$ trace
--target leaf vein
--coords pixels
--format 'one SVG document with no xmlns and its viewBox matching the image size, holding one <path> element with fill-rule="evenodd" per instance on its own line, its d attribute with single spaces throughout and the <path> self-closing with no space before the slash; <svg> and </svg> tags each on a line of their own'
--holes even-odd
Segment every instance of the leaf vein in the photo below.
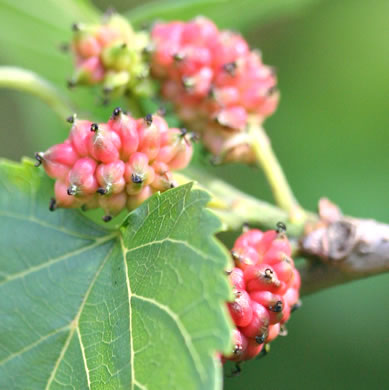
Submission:
<svg viewBox="0 0 389 390">
<path fill-rule="evenodd" d="M 82 234 L 66 229 L 62 227 L 58 227 L 54 225 L 47 223 L 42 220 L 38 219 L 33 216 L 25 216 L 7 212 L 2 211 L 1 213 L 0 211 L 0 216 L 8 217 L 10 218 L 19 219 L 23 221 L 28 221 L 50 229 L 53 230 L 72 236 L 83 239 L 90 240 L 97 240 L 101 238 L 102 237 L 90 236 Z M 100 230 L 102 233 L 107 231 L 101 230 Z M 99 231 L 98 229 L 95 230 Z"/>
<path fill-rule="evenodd" d="M 192 339 L 190 335 L 181 321 L 178 315 L 172 311 L 169 307 L 153 299 L 138 295 L 133 293 L 132 297 L 148 303 L 156 307 L 167 314 L 174 322 L 177 326 L 184 340 L 186 346 L 194 363 L 196 368 L 199 373 L 202 380 L 204 380 L 205 374 L 203 365 L 201 364 L 201 360 L 193 344 Z"/>
<path fill-rule="evenodd" d="M 135 380 L 134 381 L 134 385 L 135 385 L 141 389 L 142 390 L 148 390 L 147 386 L 144 385 Z"/>
<path fill-rule="evenodd" d="M 125 247 L 122 236 L 120 236 L 121 250 L 123 258 L 127 290 L 128 294 L 129 314 L 129 321 L 130 355 L 131 378 L 131 389 L 133 390 L 136 381 L 135 377 L 134 360 L 134 350 L 132 330 L 132 312 L 131 301 L 132 295 L 130 283 L 128 273 L 128 267 L 126 259 L 127 248 Z"/>
<path fill-rule="evenodd" d="M 51 259 L 37 266 L 34 266 L 28 269 L 21 272 L 10 275 L 4 279 L 0 282 L 0 286 L 16 279 L 23 278 L 30 274 L 46 268 L 61 261 L 72 257 L 99 246 L 108 241 L 114 238 L 118 234 L 114 233 L 116 234 L 112 234 L 96 239 L 94 243 L 83 247 L 68 253 L 62 255 L 55 258 Z"/>
<path fill-rule="evenodd" d="M 187 242 L 188 241 L 173 239 L 168 237 L 161 240 L 158 240 L 139 245 L 139 246 L 129 249 L 123 247 L 123 250 L 125 250 L 125 254 L 130 253 L 143 248 L 148 247 L 153 245 L 162 244 L 166 242 L 170 242 L 175 244 L 179 244 L 184 246 L 196 253 L 203 258 L 208 259 L 209 257 L 207 255 L 197 248 L 196 248 Z"/>
<path fill-rule="evenodd" d="M 82 357 L 87 378 L 88 388 L 90 388 L 90 377 L 87 362 L 85 352 L 85 348 L 83 343 L 82 340 L 80 330 L 78 325 L 77 328 L 77 335 L 79 340 Z"/>
<path fill-rule="evenodd" d="M 66 352 L 75 331 L 79 332 L 79 319 L 92 289 L 101 271 L 104 267 L 112 252 L 114 245 L 111 249 L 107 254 L 101 264 L 93 278 L 90 284 L 80 305 L 80 307 L 76 315 L 74 320 L 71 325 L 73 326 L 57 360 L 46 385 L 45 390 L 48 390 L 55 377 L 56 373 L 61 362 Z M 87 367 L 85 367 L 88 381 L 88 388 L 90 389 L 89 373 Z M 81 348 L 81 342 L 80 345 Z"/>
<path fill-rule="evenodd" d="M 69 324 L 65 326 L 60 328 L 55 330 L 56 331 L 51 332 L 32 343 L 20 350 L 11 354 L 1 361 L 0 362 L 0 366 L 1 366 L 12 360 L 17 357 L 27 352 L 40 344 L 49 338 L 59 333 L 68 329 L 70 329 L 70 328 Z"/>
</svg>

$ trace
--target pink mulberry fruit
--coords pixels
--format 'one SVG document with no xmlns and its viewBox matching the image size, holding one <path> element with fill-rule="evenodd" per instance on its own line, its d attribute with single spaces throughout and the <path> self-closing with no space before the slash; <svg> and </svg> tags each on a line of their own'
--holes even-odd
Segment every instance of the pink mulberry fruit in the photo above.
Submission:
<svg viewBox="0 0 389 390">
<path fill-rule="evenodd" d="M 200 134 L 206 147 L 221 161 L 233 161 L 252 162 L 255 158 L 249 146 L 239 135 L 245 132 L 250 122 L 254 122 L 259 125 L 276 110 L 279 98 L 279 94 L 276 88 L 277 79 L 272 68 L 263 64 L 260 53 L 250 49 L 246 41 L 239 34 L 228 31 L 220 31 L 210 20 L 200 17 L 188 22 L 157 23 L 152 30 L 151 37 L 154 46 L 151 69 L 152 75 L 162 82 L 162 95 L 174 104 L 179 117 L 189 127 Z"/>
<path fill-rule="evenodd" d="M 72 117 L 67 120 L 72 123 L 69 137 L 64 143 L 53 146 L 43 153 L 36 153 L 37 166 L 42 165 L 48 175 L 55 180 L 55 198 L 50 205 L 50 211 L 57 207 L 74 208 L 83 206 L 87 209 L 101 208 L 105 211 L 104 221 L 108 221 L 125 209 L 131 210 L 137 207 L 157 191 L 165 191 L 175 186 L 172 170 L 185 167 L 189 164 L 192 154 L 192 147 L 189 140 L 185 139 L 185 146 L 181 147 L 176 135 L 182 132 L 175 128 L 169 128 L 165 120 L 157 115 L 149 115 L 143 119 L 137 120 L 122 112 L 121 108 L 116 108 L 108 123 L 94 123 Z M 163 147 L 169 149 L 169 159 L 162 151 Z M 177 159 L 175 164 L 169 163 Z"/>
</svg>

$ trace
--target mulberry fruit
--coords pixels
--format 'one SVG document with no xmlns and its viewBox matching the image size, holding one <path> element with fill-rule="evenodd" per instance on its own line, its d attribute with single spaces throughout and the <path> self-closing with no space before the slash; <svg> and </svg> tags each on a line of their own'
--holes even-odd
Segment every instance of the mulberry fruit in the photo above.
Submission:
<svg viewBox="0 0 389 390">
<path fill-rule="evenodd" d="M 278 336 L 286 333 L 285 326 L 290 317 L 292 311 L 299 306 L 299 300 L 300 276 L 291 257 L 291 248 L 284 231 L 272 231 L 262 232 L 254 228 L 242 234 L 237 240 L 232 251 L 235 266 L 229 274 L 229 279 L 232 285 L 235 298 L 233 302 L 227 303 L 230 313 L 236 328 L 233 333 L 234 345 L 232 352 L 223 359 L 239 362 L 253 358 L 260 353 L 264 345 L 272 341 Z"/>
<path fill-rule="evenodd" d="M 280 96 L 276 88 L 276 78 L 273 68 L 263 64 L 260 53 L 250 49 L 246 41 L 238 34 L 228 31 L 219 31 L 211 21 L 201 16 L 189 22 L 180 22 L 160 23 L 155 25 L 151 34 L 154 50 L 152 56 L 152 75 L 162 82 L 162 95 L 174 104 L 178 114 L 182 121 L 201 136 L 206 147 L 222 161 L 233 161 L 252 162 L 255 158 L 249 145 L 242 136 L 251 121 L 260 126 L 264 120 L 275 111 Z"/>
<path fill-rule="evenodd" d="M 83 206 L 88 209 L 101 207 L 105 212 L 104 221 L 108 221 L 125 209 L 132 210 L 157 191 L 164 191 L 175 186 L 172 170 L 184 168 L 189 164 L 192 154 L 192 147 L 189 139 L 179 129 L 169 128 L 165 120 L 157 115 L 148 115 L 143 119 L 136 120 L 123 112 L 120 108 L 116 108 L 109 122 L 100 124 L 78 119 L 74 116 L 68 119 L 72 124 L 69 137 L 64 143 L 55 145 L 43 153 L 36 153 L 37 166 L 42 165 L 48 175 L 56 181 L 54 189 L 55 193 L 55 202 L 50 205 L 51 210 L 56 207 L 75 208 Z"/>
<path fill-rule="evenodd" d="M 126 19 L 116 14 L 112 14 L 102 24 L 73 24 L 74 35 L 71 46 L 74 57 L 76 70 L 69 83 L 70 88 L 77 85 L 102 85 L 104 92 L 109 96 L 120 96 L 129 92 L 136 95 L 148 95 L 152 90 L 152 84 L 148 78 L 149 67 L 144 57 L 149 41 L 148 35 L 144 32 L 135 32 Z"/>
</svg>

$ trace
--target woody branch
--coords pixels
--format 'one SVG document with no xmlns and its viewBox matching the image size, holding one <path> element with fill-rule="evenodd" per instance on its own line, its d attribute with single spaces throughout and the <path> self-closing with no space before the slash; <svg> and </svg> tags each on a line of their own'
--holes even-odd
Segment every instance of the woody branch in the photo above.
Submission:
<svg viewBox="0 0 389 390">
<path fill-rule="evenodd" d="M 343 216 L 339 209 L 323 198 L 319 204 L 319 210 L 320 222 L 313 226 L 311 231 L 305 234 L 300 241 L 300 252 L 308 258 L 300 270 L 302 281 L 302 295 L 307 295 L 326 288 L 375 275 L 389 271 L 389 225 L 370 220 Z"/>
</svg>

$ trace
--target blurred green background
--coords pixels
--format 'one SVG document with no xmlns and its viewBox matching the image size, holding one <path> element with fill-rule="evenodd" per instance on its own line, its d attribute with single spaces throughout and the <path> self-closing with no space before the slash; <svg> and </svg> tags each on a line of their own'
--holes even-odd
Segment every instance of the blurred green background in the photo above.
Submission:
<svg viewBox="0 0 389 390">
<path fill-rule="evenodd" d="M 212 0 L 210 6 L 207 1 L 178 2 L 192 5 L 185 18 L 201 13 L 213 16 L 221 26 L 242 30 L 253 46 L 261 48 L 265 62 L 277 68 L 282 99 L 278 112 L 265 123 L 275 148 L 298 197 L 305 208 L 314 209 L 320 196 L 326 196 L 341 206 L 345 213 L 362 217 L 370 217 L 389 222 L 389 182 L 388 178 L 389 156 L 389 0 L 266 0 L 220 1 Z M 241 376 L 226 380 L 226 389 L 389 389 L 389 275 L 383 275 L 325 291 L 303 299 L 303 308 L 295 314 L 289 324 L 289 336 L 274 341 L 269 357 L 245 364 Z M 70 37 L 70 23 L 91 17 L 86 8 L 80 11 L 67 2 L 48 0 L 40 2 L 0 0 L 0 63 L 24 66 L 36 71 L 65 89 L 65 78 L 72 73 L 71 58 L 59 52 L 58 46 Z M 44 104 L 31 97 L 14 91 L 0 90 L 0 156 L 18 160 L 63 139 L 68 129 Z M 261 173 L 253 169 L 237 166 L 227 166 L 213 170 L 253 195 L 270 200 L 270 193 Z M 96 92 L 78 90 L 71 94 L 85 111 L 91 103 L 98 103 Z M 95 3 L 103 9 L 113 4 L 118 10 L 126 10 L 146 1 L 112 1 L 100 0 Z M 145 11 L 139 10 L 132 16 L 140 23 Z M 102 115 L 102 109 L 96 108 L 96 115 Z M 158 7 L 170 2 L 156 2 Z M 175 9 L 175 15 L 180 15 L 181 10 Z"/>
</svg>

